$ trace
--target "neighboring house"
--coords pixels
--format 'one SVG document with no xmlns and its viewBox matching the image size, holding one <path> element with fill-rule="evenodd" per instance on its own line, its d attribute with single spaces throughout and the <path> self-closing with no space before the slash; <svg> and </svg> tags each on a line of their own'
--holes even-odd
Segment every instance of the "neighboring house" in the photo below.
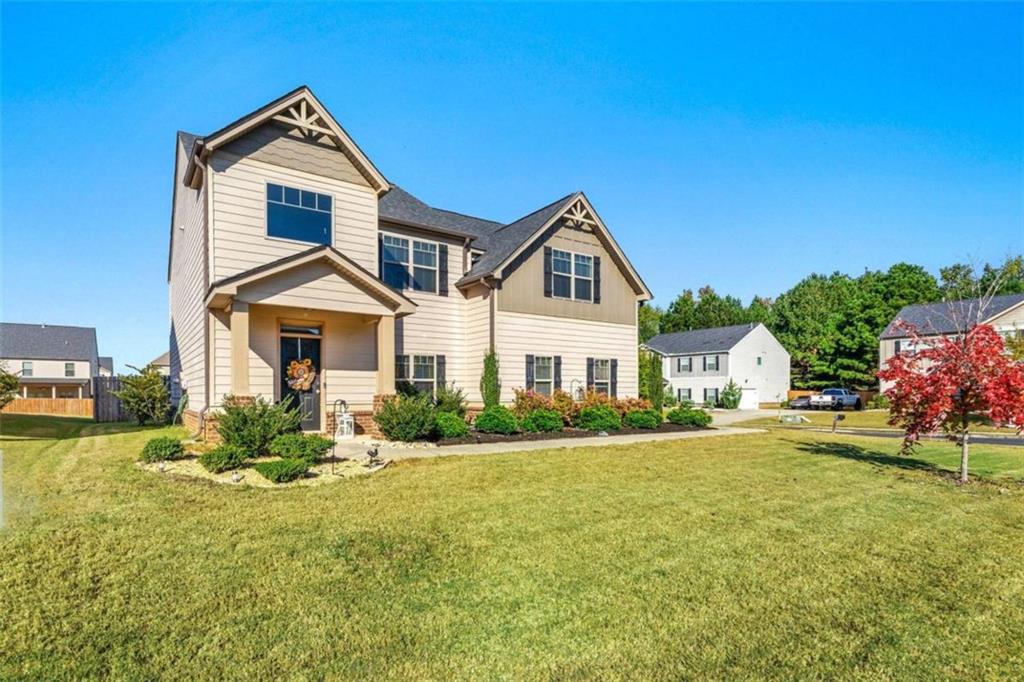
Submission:
<svg viewBox="0 0 1024 682">
<path fill-rule="evenodd" d="M 98 356 L 98 363 L 99 367 L 98 372 L 98 376 L 103 377 L 109 377 L 114 376 L 114 364 L 112 356 Z"/>
<path fill-rule="evenodd" d="M 209 135 L 177 134 L 168 274 L 171 315 L 170 362 L 173 401 L 187 391 L 186 425 L 208 431 L 208 419 L 228 394 L 279 399 L 293 394 L 305 408 L 305 430 L 331 429 L 330 416 L 337 401 L 344 401 L 361 429 L 373 430 L 372 412 L 401 380 L 430 391 L 446 381 L 464 389 L 472 406 L 481 404 L 479 384 L 485 352 L 495 348 L 500 360 L 503 402 L 511 401 L 514 388 L 582 390 L 589 387 L 621 396 L 637 395 L 637 307 L 652 295 L 586 197 L 576 191 L 507 224 L 431 207 L 388 181 L 306 86 L 300 88 Z"/>
<path fill-rule="evenodd" d="M 723 390 L 731 378 L 742 390 L 741 408 L 755 408 L 761 403 L 777 403 L 786 399 L 790 383 L 790 355 L 763 324 L 757 323 L 656 335 L 643 346 L 663 356 L 663 379 L 679 401 L 688 400 L 698 404 L 709 402 L 717 403 Z"/>
<path fill-rule="evenodd" d="M 91 378 L 100 371 L 95 328 L 40 324 L 0 323 L 0 363 L 19 378 L 19 398 L 28 399 L 91 398 Z"/>
<path fill-rule="evenodd" d="M 170 351 L 167 351 L 150 361 L 148 364 L 154 366 L 162 376 L 170 376 Z"/>
<path fill-rule="evenodd" d="M 977 323 L 989 324 L 1005 338 L 1024 337 L 1024 294 L 994 296 L 989 299 L 966 299 L 958 301 L 911 305 L 903 308 L 881 334 L 879 348 L 879 368 L 884 369 L 888 365 L 888 360 L 898 353 L 913 353 L 930 339 L 953 336 L 964 331 L 971 325 Z M 915 328 L 921 344 L 915 343 L 904 325 Z M 884 391 L 892 386 L 892 382 L 880 382 L 880 390 Z"/>
</svg>

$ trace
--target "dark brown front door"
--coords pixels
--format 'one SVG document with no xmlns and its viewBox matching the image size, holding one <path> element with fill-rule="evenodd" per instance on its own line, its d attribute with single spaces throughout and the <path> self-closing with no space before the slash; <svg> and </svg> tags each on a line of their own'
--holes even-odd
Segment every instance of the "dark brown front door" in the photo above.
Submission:
<svg viewBox="0 0 1024 682">
<path fill-rule="evenodd" d="M 321 423 L 320 393 L 321 375 L 321 340 L 317 338 L 289 336 L 282 335 L 280 340 L 281 354 L 281 400 L 293 395 L 293 404 L 299 405 L 303 416 L 301 428 L 308 431 L 319 431 Z"/>
</svg>

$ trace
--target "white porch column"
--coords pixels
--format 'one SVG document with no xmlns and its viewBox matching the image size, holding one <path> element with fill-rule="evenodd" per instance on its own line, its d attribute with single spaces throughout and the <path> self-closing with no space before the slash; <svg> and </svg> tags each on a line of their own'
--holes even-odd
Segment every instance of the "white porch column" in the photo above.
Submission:
<svg viewBox="0 0 1024 682">
<path fill-rule="evenodd" d="M 250 386 L 249 381 L 249 303 L 235 300 L 231 305 L 230 318 L 231 379 L 231 393 L 237 396 L 249 395 Z"/>
<path fill-rule="evenodd" d="M 52 386 L 51 387 L 51 399 L 56 399 L 57 395 L 56 394 L 56 386 L 54 385 Z"/>
<path fill-rule="evenodd" d="M 81 384 L 78 387 L 78 399 L 82 399 L 83 397 L 83 388 Z"/>
<path fill-rule="evenodd" d="M 22 398 L 28 399 L 27 398 L 27 385 L 23 385 L 22 388 Z"/>
<path fill-rule="evenodd" d="M 377 395 L 391 395 L 395 393 L 395 318 L 391 316 L 381 316 L 377 323 Z"/>
</svg>

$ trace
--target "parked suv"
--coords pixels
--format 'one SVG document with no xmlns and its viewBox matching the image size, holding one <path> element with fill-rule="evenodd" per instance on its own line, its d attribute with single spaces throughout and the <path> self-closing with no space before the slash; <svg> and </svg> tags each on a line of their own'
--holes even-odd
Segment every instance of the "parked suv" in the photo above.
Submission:
<svg viewBox="0 0 1024 682">
<path fill-rule="evenodd" d="M 811 396 L 810 401 L 810 405 L 811 409 L 825 409 L 842 410 L 848 407 L 857 410 L 861 410 L 863 406 L 862 400 L 858 394 L 847 389 L 837 388 L 824 389 L 821 394 Z"/>
</svg>

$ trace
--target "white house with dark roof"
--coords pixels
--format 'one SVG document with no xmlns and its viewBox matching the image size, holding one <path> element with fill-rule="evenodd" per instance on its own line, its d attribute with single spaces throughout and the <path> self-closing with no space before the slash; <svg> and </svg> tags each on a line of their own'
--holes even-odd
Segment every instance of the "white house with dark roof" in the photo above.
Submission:
<svg viewBox="0 0 1024 682">
<path fill-rule="evenodd" d="M 933 339 L 960 334 L 973 324 L 980 323 L 989 324 L 1005 338 L 1024 338 L 1024 294 L 1010 294 L 983 299 L 979 298 L 905 306 L 881 333 L 879 341 L 879 368 L 884 370 L 890 358 L 899 353 L 912 353 L 919 349 L 919 345 Z M 880 390 L 884 391 L 892 386 L 892 382 L 880 382 Z M 910 329 L 915 330 L 918 340 L 914 339 Z"/>
<path fill-rule="evenodd" d="M 10 323 L 0 323 L 0 364 L 19 377 L 19 397 L 36 399 L 91 398 L 91 378 L 98 375 L 100 368 L 95 328 L 57 325 Z"/>
<path fill-rule="evenodd" d="M 307 430 L 330 430 L 331 409 L 341 400 L 355 413 L 357 428 L 372 430 L 372 411 L 405 380 L 428 392 L 445 382 L 464 389 L 472 406 L 481 404 L 479 384 L 485 352 L 496 350 L 501 364 L 502 401 L 510 401 L 517 386 L 541 391 L 594 389 L 625 397 L 637 395 L 637 308 L 652 295 L 586 196 L 576 191 L 512 221 L 482 219 L 430 206 L 388 180 L 307 87 L 303 86 L 209 135 L 177 134 L 168 270 L 171 315 L 170 362 L 173 400 L 187 392 L 186 424 L 203 431 L 227 395 L 299 398 Z"/>
<path fill-rule="evenodd" d="M 741 408 L 755 408 L 762 403 L 776 403 L 786 399 L 790 384 L 790 355 L 769 330 L 761 323 L 660 334 L 650 339 L 644 347 L 662 356 L 664 381 L 679 401 L 688 400 L 698 404 L 718 402 L 722 391 L 731 379 L 742 389 Z"/>
</svg>

